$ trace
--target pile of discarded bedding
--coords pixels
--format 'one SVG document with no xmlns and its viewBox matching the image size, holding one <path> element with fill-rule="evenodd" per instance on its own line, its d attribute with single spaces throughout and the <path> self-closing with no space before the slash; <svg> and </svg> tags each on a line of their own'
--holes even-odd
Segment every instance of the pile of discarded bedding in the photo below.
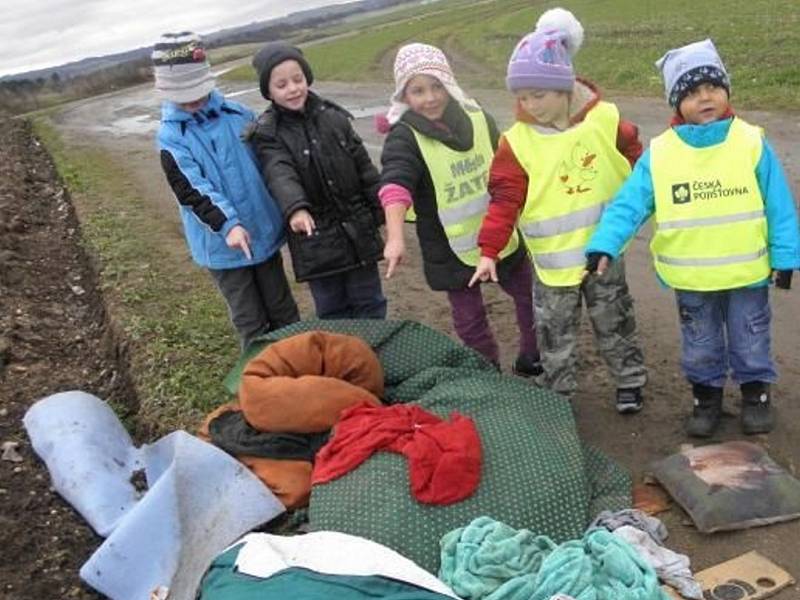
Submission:
<svg viewBox="0 0 800 600">
<path fill-rule="evenodd" d="M 34 446 L 50 468 L 56 489 L 107 539 L 80 572 L 89 584 L 112 598 L 193 598 L 198 591 L 203 600 L 300 597 L 389 598 L 398 600 L 449 597 L 492 600 L 569 598 L 662 599 L 658 578 L 679 583 L 684 575 L 682 559 L 661 552 L 664 532 L 644 518 L 620 517 L 630 505 L 630 478 L 613 463 L 579 441 L 569 405 L 556 395 L 497 371 L 476 354 L 435 331 L 414 322 L 318 321 L 299 323 L 270 334 L 235 369 L 227 383 L 239 392 L 237 402 L 220 407 L 205 420 L 198 439 L 180 431 L 137 449 L 103 402 L 76 392 L 43 400 L 30 410 L 25 420 Z M 309 534 L 292 537 L 258 534 L 242 535 L 284 511 L 308 505 Z M 143 471 L 149 489 L 137 491 L 132 474 Z M 640 531 L 620 535 L 621 522 Z M 685 597 L 699 597 L 689 582 Z M 590 522 L 604 510 L 605 521 Z"/>
<path fill-rule="evenodd" d="M 602 510 L 630 507 L 630 480 L 620 468 L 580 442 L 569 405 L 557 395 L 530 385 L 526 380 L 501 374 L 477 354 L 436 331 L 414 322 L 321 321 L 298 323 L 268 335 L 265 348 L 241 363 L 241 382 L 229 382 L 239 390 L 240 410 L 254 427 L 275 433 L 317 434 L 337 423 L 334 435 L 313 466 L 305 463 L 312 489 L 308 508 L 311 531 L 340 531 L 386 545 L 434 574 L 439 568 L 439 541 L 446 533 L 486 514 L 513 527 L 530 529 L 560 542 L 581 536 L 588 522 Z M 283 480 L 278 471 L 256 471 L 279 498 L 286 498 L 287 481 L 301 479 L 299 470 Z M 398 433 L 407 450 L 375 451 L 392 433 Z M 293 422 L 274 422 L 289 413 Z M 383 372 L 379 382 L 374 377 L 375 369 Z M 287 499 L 289 508 L 299 505 Z"/>
</svg>

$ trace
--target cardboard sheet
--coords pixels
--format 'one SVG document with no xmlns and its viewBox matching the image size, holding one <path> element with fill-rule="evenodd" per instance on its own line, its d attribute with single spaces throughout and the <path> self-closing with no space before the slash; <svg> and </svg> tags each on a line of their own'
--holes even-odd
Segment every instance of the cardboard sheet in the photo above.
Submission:
<svg viewBox="0 0 800 600">
<path fill-rule="evenodd" d="M 759 600 L 770 597 L 795 583 L 793 576 L 754 550 L 748 553 L 695 574 L 696 579 L 702 584 L 705 600 Z M 682 597 L 670 588 L 664 587 L 670 597 L 678 600 Z"/>
</svg>

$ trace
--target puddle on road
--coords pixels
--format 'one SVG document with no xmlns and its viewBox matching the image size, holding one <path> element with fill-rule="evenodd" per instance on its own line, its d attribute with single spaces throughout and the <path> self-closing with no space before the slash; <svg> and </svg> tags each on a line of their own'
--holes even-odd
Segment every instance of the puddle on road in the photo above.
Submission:
<svg viewBox="0 0 800 600">
<path fill-rule="evenodd" d="M 159 126 L 159 114 L 155 112 L 129 115 L 132 111 L 128 110 L 128 116 L 115 119 L 107 124 L 94 123 L 90 126 L 92 130 L 118 137 L 123 137 L 132 135 L 149 136 L 155 134 Z M 345 102 L 341 104 L 357 119 L 368 118 L 386 112 L 387 106 L 382 104 L 373 106 L 350 105 Z M 226 93 L 226 98 L 233 98 L 259 92 L 257 88 L 252 88 Z M 258 112 L 261 107 L 254 107 L 248 100 L 240 99 L 245 103 Z"/>
<path fill-rule="evenodd" d="M 337 100 L 337 102 L 352 114 L 354 118 L 366 118 L 371 117 L 377 114 L 385 113 L 388 109 L 388 105 L 365 106 L 353 106 Z M 251 94 L 259 94 L 259 88 L 250 88 L 231 92 L 225 92 L 225 97 L 230 99 Z M 247 104 L 253 106 L 245 100 L 239 100 Z M 253 109 L 258 112 L 258 106 Z M 260 94 L 257 100 L 260 101 Z"/>
<path fill-rule="evenodd" d="M 109 125 L 97 124 L 90 125 L 90 128 L 94 131 L 110 134 L 116 137 L 123 137 L 131 135 L 148 135 L 153 134 L 157 131 L 159 124 L 159 120 L 152 115 L 148 114 L 143 114 L 130 117 L 126 117 L 114 120 Z"/>
<path fill-rule="evenodd" d="M 144 114 L 115 120 L 110 127 L 114 132 L 122 135 L 135 134 L 147 134 L 156 132 L 160 121 L 149 114 Z"/>
</svg>

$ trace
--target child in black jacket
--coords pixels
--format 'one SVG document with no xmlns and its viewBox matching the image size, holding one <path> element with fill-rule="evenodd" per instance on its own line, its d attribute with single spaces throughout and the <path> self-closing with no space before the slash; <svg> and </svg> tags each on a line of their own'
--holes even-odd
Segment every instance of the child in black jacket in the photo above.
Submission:
<svg viewBox="0 0 800 600">
<path fill-rule="evenodd" d="M 317 317 L 325 319 L 346 318 L 386 318 L 386 304 L 376 263 L 382 258 L 383 245 L 378 229 L 382 213 L 378 199 L 379 175 L 360 139 L 350 124 L 351 115 L 340 107 L 308 90 L 314 76 L 300 49 L 280 42 L 265 45 L 254 57 L 253 64 L 259 76 L 261 95 L 273 103 L 259 117 L 251 139 L 267 185 L 282 211 L 289 227 L 289 244 L 295 276 L 298 282 L 308 281 L 315 305 Z"/>
</svg>

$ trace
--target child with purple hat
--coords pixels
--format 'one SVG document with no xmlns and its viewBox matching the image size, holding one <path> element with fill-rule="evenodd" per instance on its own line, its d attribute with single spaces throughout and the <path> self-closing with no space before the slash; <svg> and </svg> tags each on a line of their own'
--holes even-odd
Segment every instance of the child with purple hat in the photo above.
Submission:
<svg viewBox="0 0 800 600">
<path fill-rule="evenodd" d="M 637 334 L 632 301 L 626 282 L 623 262 L 618 260 L 604 277 L 583 280 L 584 249 L 607 202 L 621 186 L 641 152 L 637 127 L 621 119 L 616 105 L 602 100 L 595 85 L 575 76 L 571 59 L 583 41 L 583 28 L 571 12 L 558 8 L 543 13 L 534 32 L 522 38 L 512 53 L 507 71 L 507 87 L 517 98 L 516 122 L 502 137 L 490 171 L 489 190 L 492 198 L 478 238 L 482 256 L 470 283 L 495 278 L 498 253 L 518 224 L 535 266 L 534 303 L 543 373 L 536 382 L 571 399 L 577 389 L 576 349 L 581 309 L 584 302 L 594 329 L 597 344 L 616 382 L 616 409 L 621 413 L 638 412 L 642 406 L 642 388 L 647 378 Z"/>
<path fill-rule="evenodd" d="M 675 111 L 670 129 L 653 139 L 630 177 L 611 203 L 587 247 L 587 272 L 604 272 L 644 222 L 654 216 L 654 234 L 650 245 L 659 280 L 675 290 L 682 334 L 682 367 L 693 391 L 693 411 L 686 425 L 689 436 L 709 437 L 719 428 L 722 412 L 723 388 L 730 370 L 741 391 L 741 427 L 745 434 L 767 433 L 773 428 L 770 385 L 778 378 L 770 353 L 770 310 L 767 285 L 773 280 L 777 288 L 789 289 L 793 270 L 800 266 L 800 235 L 795 203 L 780 164 L 762 130 L 735 116 L 729 102 L 730 78 L 712 41 L 707 39 L 668 51 L 656 64 L 662 73 L 667 101 Z"/>
</svg>

